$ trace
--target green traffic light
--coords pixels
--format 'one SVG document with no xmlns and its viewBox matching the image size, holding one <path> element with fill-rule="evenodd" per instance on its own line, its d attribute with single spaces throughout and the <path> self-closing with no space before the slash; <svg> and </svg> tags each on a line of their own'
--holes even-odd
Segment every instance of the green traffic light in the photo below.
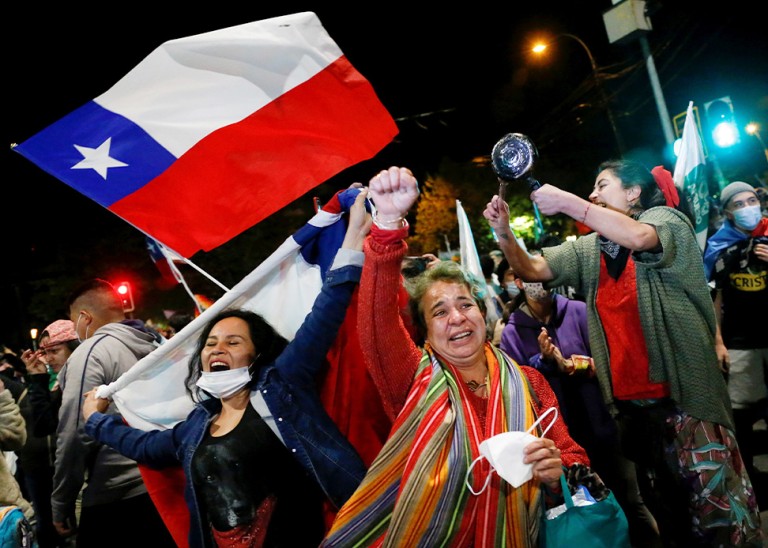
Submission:
<svg viewBox="0 0 768 548">
<path fill-rule="evenodd" d="M 730 97 L 726 96 L 709 102 L 705 105 L 708 124 L 710 129 L 710 134 L 714 145 L 720 148 L 728 148 L 733 146 L 740 141 L 739 131 L 735 121 L 733 106 Z"/>
<path fill-rule="evenodd" d="M 721 148 L 727 148 L 735 145 L 738 141 L 738 130 L 734 122 L 730 121 L 724 121 L 717 124 L 712 131 L 712 138 L 715 145 Z"/>
</svg>

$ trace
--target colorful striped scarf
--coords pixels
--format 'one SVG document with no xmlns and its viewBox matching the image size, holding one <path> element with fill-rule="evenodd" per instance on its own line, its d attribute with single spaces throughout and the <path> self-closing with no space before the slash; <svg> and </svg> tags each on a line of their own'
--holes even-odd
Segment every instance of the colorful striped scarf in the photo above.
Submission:
<svg viewBox="0 0 768 548">
<path fill-rule="evenodd" d="M 469 399 L 469 392 L 456 369 L 444 361 L 427 344 L 405 404 L 394 424 L 388 439 L 357 490 L 340 511 L 322 546 L 451 547 L 529 547 L 536 544 L 541 506 L 541 492 L 537 482 L 530 481 L 515 490 L 494 472 L 489 487 L 478 496 L 471 494 L 465 482 L 468 467 L 479 454 L 479 445 L 484 439 L 503 432 L 527 430 L 535 421 L 536 415 L 530 386 L 517 364 L 497 348 L 487 342 L 485 350 L 490 380 L 486 425 L 484 433 Z M 479 491 L 490 471 L 487 460 L 480 459 L 470 477 L 475 491 Z"/>
</svg>

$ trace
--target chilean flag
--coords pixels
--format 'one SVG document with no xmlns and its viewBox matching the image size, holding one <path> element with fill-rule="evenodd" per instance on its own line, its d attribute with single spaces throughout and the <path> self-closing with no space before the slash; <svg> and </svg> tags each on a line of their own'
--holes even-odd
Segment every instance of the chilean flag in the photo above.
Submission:
<svg viewBox="0 0 768 548">
<path fill-rule="evenodd" d="M 346 168 L 374 156 L 398 134 L 396 124 L 377 97 L 370 83 L 353 67 L 311 11 L 259 21 L 165 42 L 107 91 L 19 145 L 14 149 L 55 177 L 94 200 L 184 258 L 216 248 Z"/>
<path fill-rule="evenodd" d="M 166 429 L 185 419 L 195 405 L 184 389 L 188 361 L 194 351 L 197 338 L 211 317 L 228 308 L 245 308 L 260 314 L 283 336 L 290 341 L 309 312 L 346 232 L 346 213 L 360 190 L 348 189 L 338 193 L 300 229 L 284 241 L 280 247 L 254 270 L 180 331 L 134 365 L 116 381 L 97 390 L 98 397 L 112 398 L 128 425 L 144 430 Z M 365 366 L 356 327 L 357 290 L 356 290 L 335 343 L 328 353 L 328 368 L 318 381 L 321 398 L 327 411 L 368 466 L 383 446 L 391 425 L 384 411 L 377 391 Z M 183 499 L 184 476 L 181 467 L 155 470 L 140 465 L 147 489 L 179 546 L 186 546 L 189 524 L 189 515 Z M 329 525 L 335 511 L 326 505 L 326 520 Z"/>
<path fill-rule="evenodd" d="M 161 287 L 169 288 L 183 282 L 183 276 L 174 263 L 172 258 L 167 255 L 164 251 L 162 245 L 150 237 L 146 237 L 147 248 L 151 259 L 158 269 L 161 275 Z"/>
</svg>

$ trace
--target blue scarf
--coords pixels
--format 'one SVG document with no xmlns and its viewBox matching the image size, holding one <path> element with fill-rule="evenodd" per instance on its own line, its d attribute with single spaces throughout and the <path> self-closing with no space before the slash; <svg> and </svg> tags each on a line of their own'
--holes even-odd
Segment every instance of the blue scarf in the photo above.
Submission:
<svg viewBox="0 0 768 548">
<path fill-rule="evenodd" d="M 726 219 L 719 230 L 707 240 L 707 245 L 703 255 L 705 272 L 707 281 L 711 280 L 713 268 L 716 261 L 721 252 L 730 246 L 739 241 L 746 239 L 750 236 L 742 232 L 733 226 L 731 222 Z"/>
</svg>

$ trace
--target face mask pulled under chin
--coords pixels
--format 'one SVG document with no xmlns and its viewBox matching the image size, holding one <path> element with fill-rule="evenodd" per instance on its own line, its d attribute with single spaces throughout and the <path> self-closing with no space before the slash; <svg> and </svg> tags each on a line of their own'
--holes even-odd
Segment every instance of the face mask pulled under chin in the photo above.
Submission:
<svg viewBox="0 0 768 548">
<path fill-rule="evenodd" d="M 547 299 L 550 295 L 550 290 L 544 288 L 542 283 L 535 282 L 537 283 L 524 283 L 524 290 L 527 297 L 533 300 L 540 301 Z"/>
<path fill-rule="evenodd" d="M 472 462 L 467 471 L 465 482 L 470 491 L 475 495 L 479 495 L 483 493 L 490 483 L 493 471 L 515 488 L 530 480 L 532 476 L 532 469 L 533 463 L 524 463 L 523 460 L 525 447 L 539 438 L 531 433 L 540 422 L 548 415 L 554 411 L 555 415 L 541 436 L 544 437 L 557 418 L 557 410 L 554 406 L 545 411 L 527 431 L 521 431 L 505 432 L 484 440 L 479 447 L 481 455 Z M 484 458 L 488 460 L 491 470 L 480 490 L 476 492 L 470 482 L 470 475 L 476 463 Z"/>
<path fill-rule="evenodd" d="M 203 371 L 200 378 L 197 380 L 196 385 L 216 398 L 226 398 L 233 395 L 242 389 L 250 382 L 251 378 L 250 367 L 242 367 L 223 371 L 209 372 Z"/>
</svg>

